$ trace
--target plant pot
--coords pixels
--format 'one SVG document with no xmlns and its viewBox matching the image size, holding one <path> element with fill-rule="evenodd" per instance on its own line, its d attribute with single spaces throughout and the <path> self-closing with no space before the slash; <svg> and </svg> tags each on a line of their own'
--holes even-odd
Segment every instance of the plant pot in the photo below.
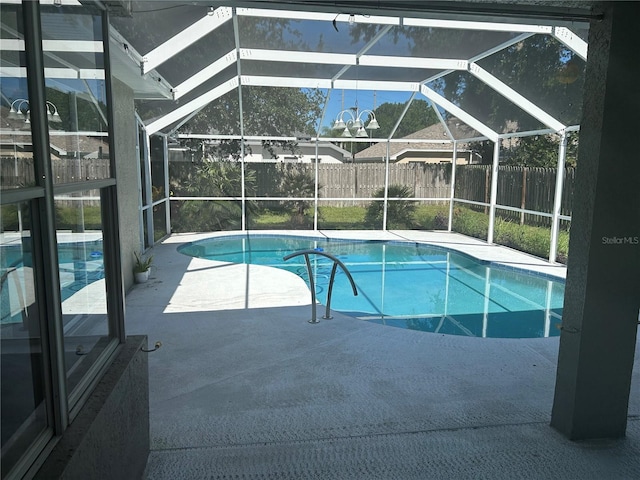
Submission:
<svg viewBox="0 0 640 480">
<path fill-rule="evenodd" d="M 147 270 L 143 272 L 134 272 L 134 276 L 136 284 L 137 283 L 144 283 L 148 280 L 150 271 L 148 270 Z"/>
</svg>

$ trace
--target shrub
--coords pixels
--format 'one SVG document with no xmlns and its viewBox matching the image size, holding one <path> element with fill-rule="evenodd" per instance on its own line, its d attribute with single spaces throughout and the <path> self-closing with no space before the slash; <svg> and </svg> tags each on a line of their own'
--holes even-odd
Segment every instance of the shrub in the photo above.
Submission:
<svg viewBox="0 0 640 480">
<path fill-rule="evenodd" d="M 531 226 L 496 218 L 494 229 L 494 239 L 495 243 L 506 246 L 543 258 L 548 258 L 550 250 L 550 229 L 546 227 Z M 458 206 L 454 211 L 453 230 L 459 233 L 479 238 L 486 239 L 488 230 L 488 215 Z M 565 231 L 560 231 L 558 236 L 557 255 L 556 261 L 566 264 L 568 253 L 568 245 L 569 233 Z"/>
<path fill-rule="evenodd" d="M 278 191 L 280 197 L 289 197 L 291 200 L 282 201 L 282 206 L 291 212 L 291 217 L 290 222 L 293 227 L 309 226 L 309 219 L 305 217 L 305 213 L 310 209 L 312 202 L 301 198 L 307 198 L 314 197 L 315 193 L 315 179 L 307 170 L 287 169 L 284 173 L 280 187 Z"/>
<path fill-rule="evenodd" d="M 470 236 L 486 240 L 488 233 L 488 215 L 465 208 L 459 207 L 454 209 L 453 226 L 454 231 Z"/>
<path fill-rule="evenodd" d="M 210 231 L 236 229 L 241 229 L 242 205 L 240 201 L 217 200 L 187 201 L 172 206 L 173 230 L 182 232 L 189 231 Z M 220 197 L 239 196 L 241 189 L 242 167 L 240 163 L 225 161 L 205 161 L 197 166 L 194 172 L 184 172 L 180 184 L 172 187 L 177 191 L 186 196 L 203 196 Z M 255 190 L 255 172 L 246 171 L 245 176 L 245 188 L 248 195 Z M 246 202 L 248 214 L 256 209 L 255 202 Z"/>
<path fill-rule="evenodd" d="M 448 229 L 449 217 L 448 212 L 444 213 L 446 212 L 439 211 L 434 218 L 433 224 L 432 228 L 435 230 L 444 230 Z"/>
<path fill-rule="evenodd" d="M 418 203 L 414 201 L 388 201 L 387 210 L 387 228 L 398 229 L 414 227 L 414 214 Z M 365 219 L 366 224 L 375 228 L 381 228 L 383 219 L 384 209 L 384 202 L 380 201 L 374 201 L 368 207 Z M 388 188 L 388 198 L 412 198 L 413 194 L 409 187 L 401 185 L 393 185 Z M 373 198 L 384 198 L 385 189 L 382 188 L 374 193 Z"/>
</svg>

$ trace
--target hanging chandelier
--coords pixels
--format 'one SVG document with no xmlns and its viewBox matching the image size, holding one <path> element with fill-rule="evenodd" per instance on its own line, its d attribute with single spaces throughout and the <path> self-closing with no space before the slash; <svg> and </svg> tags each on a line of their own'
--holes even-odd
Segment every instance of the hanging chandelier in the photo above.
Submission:
<svg viewBox="0 0 640 480">
<path fill-rule="evenodd" d="M 24 119 L 25 124 L 30 124 L 30 105 L 27 99 L 18 98 L 11 103 L 8 118 L 16 120 L 20 120 Z M 62 121 L 59 114 L 56 106 L 51 101 L 46 101 L 47 115 L 48 121 L 58 123 Z"/>
<path fill-rule="evenodd" d="M 342 110 L 337 116 L 332 128 L 335 130 L 343 130 L 341 136 L 346 138 L 353 137 L 363 138 L 368 136 L 366 130 L 375 130 L 380 128 L 379 124 L 372 110 L 361 110 L 360 112 L 356 106 L 355 112 L 350 109 Z M 370 119 L 365 126 L 366 116 L 364 115 L 368 115 Z"/>
</svg>

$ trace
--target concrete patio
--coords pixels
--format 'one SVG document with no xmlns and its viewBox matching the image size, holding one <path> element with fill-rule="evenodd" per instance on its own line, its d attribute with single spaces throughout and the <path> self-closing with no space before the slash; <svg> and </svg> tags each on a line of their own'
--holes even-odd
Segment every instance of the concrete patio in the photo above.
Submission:
<svg viewBox="0 0 640 480">
<path fill-rule="evenodd" d="M 521 339 L 470 338 L 413 331 L 370 323 L 334 313 L 334 319 L 310 326 L 310 295 L 304 281 L 289 272 L 259 266 L 231 265 L 187 257 L 176 252 L 177 245 L 202 238 L 204 235 L 175 235 L 154 248 L 154 266 L 149 283 L 135 286 L 126 297 L 126 334 L 148 334 L 150 346 L 161 340 L 162 348 L 149 354 L 151 449 L 146 471 L 149 479 L 497 479 L 623 479 L 640 478 L 640 359 L 636 357 L 626 439 L 571 442 L 549 427 L 559 338 Z M 296 232 L 341 237 L 408 239 L 444 245 L 491 260 L 563 276 L 565 269 L 503 247 L 493 246 L 453 233 L 400 231 L 396 232 Z"/>
</svg>

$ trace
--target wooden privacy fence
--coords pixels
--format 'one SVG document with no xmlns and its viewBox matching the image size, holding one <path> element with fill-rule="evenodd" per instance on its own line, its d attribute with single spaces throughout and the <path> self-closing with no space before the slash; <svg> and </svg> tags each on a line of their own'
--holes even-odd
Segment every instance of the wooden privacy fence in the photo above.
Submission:
<svg viewBox="0 0 640 480">
<path fill-rule="evenodd" d="M 66 159 L 52 159 L 52 171 L 55 184 L 70 183 L 89 180 L 105 179 L 110 177 L 110 163 L 109 159 Z M 0 157 L 0 175 L 2 187 L 12 187 L 28 185 L 33 185 L 34 179 L 34 163 L 33 158 Z"/>
<path fill-rule="evenodd" d="M 109 159 L 52 159 L 52 173 L 55 184 L 70 183 L 109 178 L 111 173 Z M 0 185 L 3 190 L 35 185 L 33 158 L 0 157 Z M 70 206 L 77 206 L 79 202 L 70 199 L 77 196 L 87 206 L 96 206 L 100 204 L 98 189 L 68 195 L 68 200 L 56 199 L 57 205 Z"/>
<path fill-rule="evenodd" d="M 497 204 L 516 208 L 552 214 L 555 196 L 556 168 L 511 166 L 499 166 L 498 174 Z M 455 194 L 456 198 L 480 202 L 489 203 L 491 187 L 491 165 L 467 165 L 458 167 L 456 171 L 456 183 Z M 572 211 L 572 203 L 575 181 L 575 168 L 565 168 L 560 214 L 570 216 Z M 500 217 L 522 223 L 548 226 L 552 222 L 549 217 L 497 208 L 497 213 Z M 487 210 L 483 206 L 479 209 Z"/>
<path fill-rule="evenodd" d="M 498 181 L 497 204 L 527 210 L 552 214 L 555 195 L 556 168 L 509 166 L 500 166 L 498 170 Z M 338 200 L 331 203 L 337 206 L 368 205 L 369 201 L 360 199 L 371 198 L 385 183 L 385 163 L 364 163 L 360 164 L 318 164 L 319 198 L 338 198 L 355 200 Z M 435 198 L 447 200 L 450 196 L 451 164 L 433 164 L 411 163 L 409 164 L 389 164 L 389 185 L 408 186 L 415 198 Z M 462 165 L 456 167 L 456 198 L 486 203 L 490 202 L 491 182 L 491 165 Z M 257 196 L 278 196 L 278 188 L 286 170 L 305 172 L 312 180 L 315 175 L 315 164 L 257 164 L 252 163 L 247 166 L 256 173 Z M 564 175 L 561 214 L 571 216 L 575 168 L 565 168 Z M 550 225 L 549 217 L 497 209 L 501 217 L 522 223 L 541 225 Z M 478 207 L 488 211 L 488 207 Z"/>
<path fill-rule="evenodd" d="M 359 200 L 373 197 L 385 184 L 385 163 L 362 163 L 330 164 L 318 164 L 319 198 L 332 198 L 353 199 L 330 202 L 334 206 L 369 205 L 369 200 Z M 510 166 L 499 166 L 497 203 L 505 206 L 548 213 L 552 213 L 555 193 L 556 168 Z M 415 198 L 432 198 L 446 200 L 450 197 L 451 164 L 426 164 L 417 162 L 405 164 L 389 164 L 389 185 L 407 185 Z M 278 196 L 284 175 L 288 171 L 304 172 L 311 179 L 315 178 L 315 164 L 257 163 L 246 163 L 246 169 L 255 172 L 256 184 L 256 195 L 260 197 Z M 491 165 L 462 165 L 456 167 L 456 198 L 479 202 L 489 203 L 491 184 Z M 110 174 L 108 159 L 53 159 L 53 181 L 57 184 L 107 178 Z M 0 157 L 0 185 L 6 189 L 34 185 L 33 159 L 13 157 Z M 565 168 L 561 214 L 571 216 L 575 176 L 575 168 Z M 527 224 L 550 225 L 550 218 L 537 215 L 510 211 L 499 208 L 497 212 L 501 217 Z M 191 164 L 191 170 L 194 174 L 199 164 Z M 181 180 L 172 178 L 172 184 Z M 475 207 L 485 211 L 485 207 Z"/>
<path fill-rule="evenodd" d="M 357 201 L 343 200 L 332 202 L 334 206 L 368 205 L 369 201 L 357 199 L 372 198 L 385 184 L 385 163 L 364 163 L 360 164 L 318 164 L 319 198 L 332 198 L 353 199 Z M 444 200 L 450 197 L 450 166 L 412 163 L 410 164 L 390 164 L 389 169 L 389 185 L 404 185 L 409 186 L 415 198 L 440 198 Z M 257 196 L 277 196 L 281 181 L 285 172 L 292 170 L 299 172 L 305 172 L 310 179 L 315 178 L 315 164 L 249 163 L 247 167 L 256 173 Z"/>
</svg>

